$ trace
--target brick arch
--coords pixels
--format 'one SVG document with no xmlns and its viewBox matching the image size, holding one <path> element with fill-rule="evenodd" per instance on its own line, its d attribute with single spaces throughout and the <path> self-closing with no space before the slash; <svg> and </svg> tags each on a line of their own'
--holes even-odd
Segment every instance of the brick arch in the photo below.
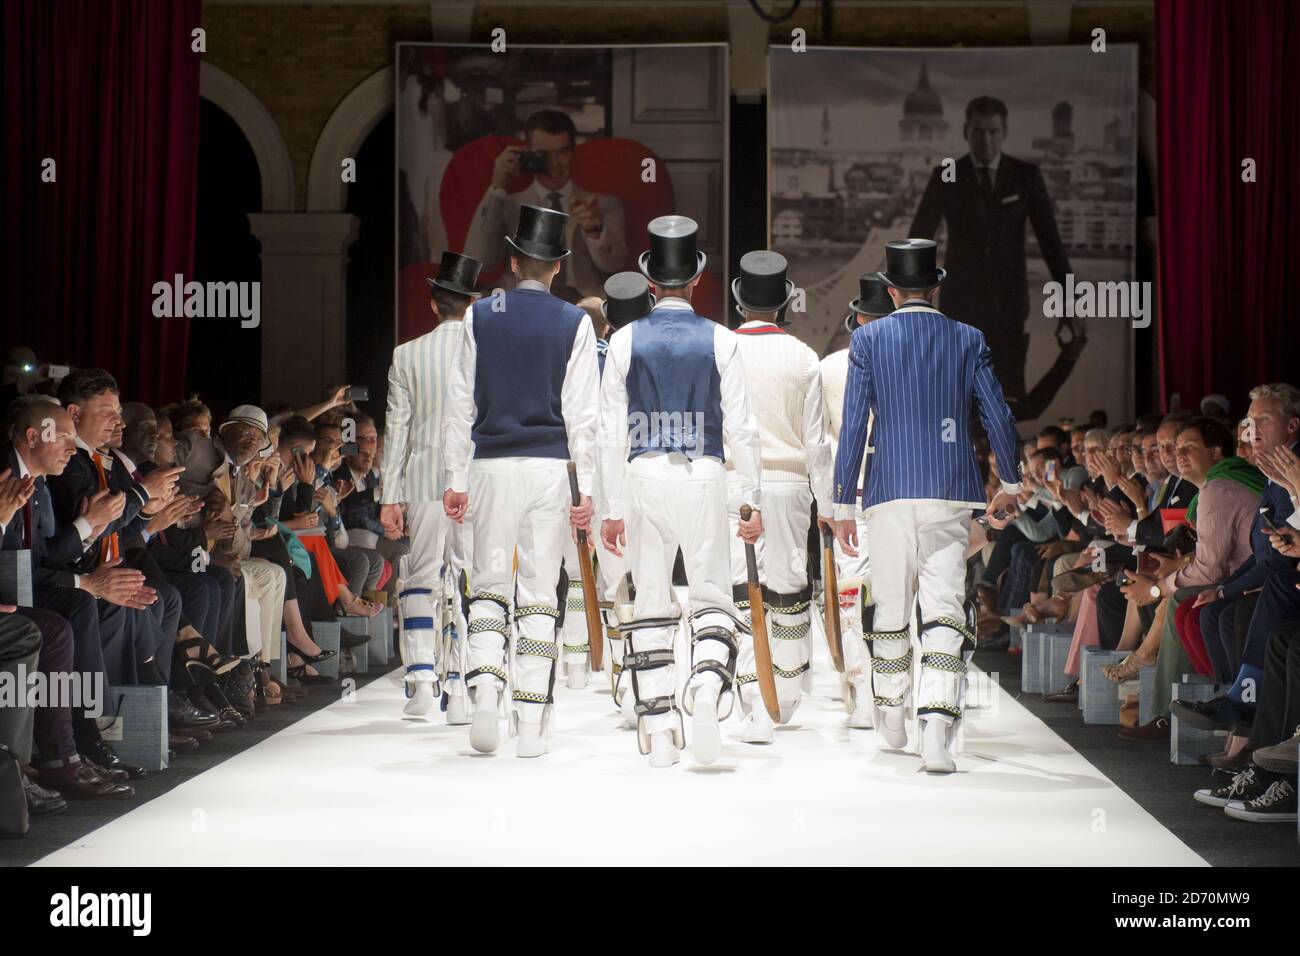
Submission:
<svg viewBox="0 0 1300 956">
<path fill-rule="evenodd" d="M 347 209 L 346 185 L 340 178 L 341 163 L 346 158 L 354 158 L 365 139 L 380 120 L 395 108 L 394 71 L 390 65 L 369 76 L 350 91 L 334 110 L 322 130 L 313 151 L 308 174 L 307 195 L 307 212 L 341 212 Z"/>
<path fill-rule="evenodd" d="M 260 174 L 263 212 L 290 212 L 294 205 L 294 179 L 292 165 L 285 142 L 274 119 L 266 108 L 251 91 L 232 75 L 205 61 L 200 67 L 200 95 L 226 112 L 242 130 L 256 158 Z"/>
</svg>

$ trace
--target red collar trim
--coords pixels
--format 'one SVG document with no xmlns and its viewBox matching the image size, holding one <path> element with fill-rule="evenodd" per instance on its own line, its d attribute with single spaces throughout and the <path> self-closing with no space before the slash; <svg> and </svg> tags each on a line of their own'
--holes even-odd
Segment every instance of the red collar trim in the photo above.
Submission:
<svg viewBox="0 0 1300 956">
<path fill-rule="evenodd" d="M 748 329 L 737 329 L 736 333 L 742 335 L 753 335 L 788 334 L 784 329 L 773 326 L 769 327 L 759 326 Z"/>
</svg>

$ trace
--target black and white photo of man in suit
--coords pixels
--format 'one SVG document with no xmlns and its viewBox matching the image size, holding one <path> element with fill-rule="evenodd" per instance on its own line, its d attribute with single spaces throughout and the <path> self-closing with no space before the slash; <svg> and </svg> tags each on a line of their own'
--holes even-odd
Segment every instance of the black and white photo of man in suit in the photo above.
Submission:
<svg viewBox="0 0 1300 956">
<path fill-rule="evenodd" d="M 1002 153 L 1008 127 L 1007 108 L 1001 100 L 981 95 L 968 103 L 963 133 L 971 151 L 956 161 L 955 174 L 944 179 L 944 165 L 934 168 L 907 236 L 934 239 L 942 220 L 948 229 L 944 266 L 947 272 L 942 301 L 944 313 L 982 330 L 992 351 L 993 366 L 1009 400 L 1026 395 L 1025 368 L 1029 339 L 1023 328 L 1029 311 L 1026 252 L 1026 221 L 1032 225 L 1044 261 L 1053 280 L 1062 284 L 1071 268 L 1039 166 Z M 1071 341 L 1085 335 L 1080 320 L 1062 319 L 1057 331 L 1062 339 L 1062 326 L 1069 327 Z"/>
</svg>

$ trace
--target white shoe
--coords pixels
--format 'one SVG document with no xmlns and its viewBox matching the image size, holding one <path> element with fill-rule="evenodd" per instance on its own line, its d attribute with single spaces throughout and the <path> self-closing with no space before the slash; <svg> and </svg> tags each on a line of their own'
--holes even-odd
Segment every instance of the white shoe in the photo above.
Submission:
<svg viewBox="0 0 1300 956">
<path fill-rule="evenodd" d="M 741 738 L 743 742 L 753 744 L 771 744 L 774 739 L 774 728 L 770 717 L 761 701 L 755 701 L 749 713 L 744 719 Z"/>
<path fill-rule="evenodd" d="M 566 683 L 569 689 L 578 690 L 585 689 L 588 685 L 588 670 L 585 662 L 569 664 Z"/>
<path fill-rule="evenodd" d="M 475 688 L 475 706 L 470 729 L 470 743 L 473 749 L 481 753 L 495 753 L 499 743 L 499 727 L 498 710 L 499 690 L 494 686 L 488 685 Z"/>
<path fill-rule="evenodd" d="M 906 747 L 907 741 L 905 710 L 901 707 L 875 707 L 875 719 L 876 727 L 888 749 L 901 750 Z"/>
<path fill-rule="evenodd" d="M 659 768 L 674 766 L 680 760 L 680 752 L 674 743 L 672 731 L 661 731 L 650 735 L 650 766 Z"/>
<path fill-rule="evenodd" d="M 457 726 L 471 723 L 467 710 L 464 692 L 448 693 L 447 705 L 445 712 L 446 722 L 449 726 Z"/>
<path fill-rule="evenodd" d="M 523 758 L 540 756 L 549 752 L 549 746 L 542 736 L 540 722 L 535 723 L 520 721 L 518 725 L 517 750 L 517 756 Z"/>
<path fill-rule="evenodd" d="M 783 726 L 788 724 L 797 708 L 799 703 L 798 699 L 791 701 L 779 701 L 779 716 L 778 723 Z"/>
<path fill-rule="evenodd" d="M 624 693 L 620 707 L 620 711 L 625 723 L 627 729 L 632 730 L 636 730 L 637 726 L 637 718 L 635 710 L 635 698 L 631 691 Z"/>
<path fill-rule="evenodd" d="M 701 686 L 696 690 L 693 706 L 693 729 L 692 750 L 697 762 L 704 765 L 711 764 L 717 760 L 721 749 L 720 729 L 717 714 L 718 690 L 711 686 Z"/>
<path fill-rule="evenodd" d="M 433 708 L 436 701 L 433 691 L 433 683 L 425 681 L 410 684 L 414 691 L 403 708 L 404 717 L 427 719 L 428 714 Z"/>
<path fill-rule="evenodd" d="M 948 749 L 947 741 L 949 726 L 939 718 L 928 717 L 921 720 L 921 753 L 923 761 L 923 768 L 927 773 L 940 774 L 952 773 L 956 769 L 954 760 Z"/>
<path fill-rule="evenodd" d="M 846 682 L 847 688 L 847 698 L 849 714 L 847 725 L 850 729 L 872 729 L 874 725 L 872 709 L 872 701 L 869 688 L 865 687 L 860 691 L 854 684 Z"/>
</svg>

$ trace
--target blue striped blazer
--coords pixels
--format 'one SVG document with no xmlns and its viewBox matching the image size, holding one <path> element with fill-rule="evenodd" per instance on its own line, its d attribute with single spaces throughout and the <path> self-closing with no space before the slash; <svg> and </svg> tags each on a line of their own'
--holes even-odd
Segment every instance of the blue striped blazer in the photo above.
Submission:
<svg viewBox="0 0 1300 956">
<path fill-rule="evenodd" d="M 991 365 L 991 352 L 980 330 L 949 318 L 922 301 L 906 303 L 891 315 L 857 328 L 852 334 L 840 440 L 835 465 L 835 503 L 853 504 L 866 441 L 869 411 L 876 413 L 871 440 L 874 452 L 866 462 L 862 509 L 894 500 L 947 501 L 982 509 L 985 505 L 984 489 L 969 432 L 971 404 L 976 403 L 1004 481 L 1015 485 L 1020 480 L 1019 441 L 1013 417 Z"/>
</svg>

